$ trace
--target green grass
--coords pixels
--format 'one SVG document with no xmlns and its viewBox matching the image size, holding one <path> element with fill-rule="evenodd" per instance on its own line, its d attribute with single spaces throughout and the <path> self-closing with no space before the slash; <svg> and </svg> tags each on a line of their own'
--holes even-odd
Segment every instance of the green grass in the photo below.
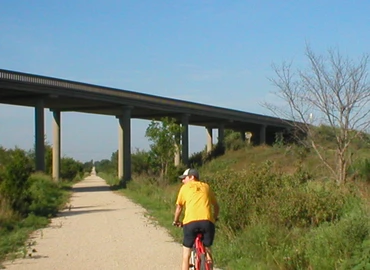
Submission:
<svg viewBox="0 0 370 270">
<path fill-rule="evenodd" d="M 131 199 L 132 201 L 141 205 L 147 210 L 147 214 L 154 222 L 167 229 L 167 230 L 176 242 L 182 243 L 182 230 L 176 227 L 172 226 L 173 217 L 177 192 L 181 185 L 174 185 L 163 187 L 157 186 L 154 184 L 148 184 L 148 181 L 139 178 L 129 182 L 126 189 L 121 189 L 119 192 Z M 227 233 L 227 229 L 222 221 L 216 224 L 216 235 L 214 245 L 212 247 L 216 266 L 226 270 L 229 269 L 272 269 L 268 267 L 264 268 L 255 268 L 256 264 L 251 264 L 249 257 L 244 254 L 245 241 L 242 235 L 238 236 L 231 232 Z"/>
<path fill-rule="evenodd" d="M 215 264 L 223 269 L 355 269 L 362 266 L 369 258 L 369 222 L 369 211 L 364 212 L 358 197 L 354 198 L 352 194 L 362 194 L 362 199 L 369 201 L 369 185 L 363 182 L 350 185 L 343 190 L 328 187 L 329 193 L 324 190 L 326 173 L 321 163 L 313 153 L 306 153 L 295 147 L 273 147 L 262 146 L 234 151 L 227 151 L 224 155 L 206 164 L 200 168 L 201 175 L 220 193 L 221 219 L 216 225 L 217 229 L 213 249 Z M 162 227 L 166 228 L 176 241 L 182 242 L 182 231 L 171 225 L 175 206 L 176 196 L 181 184 L 163 185 L 151 178 L 135 177 L 120 192 L 145 208 L 149 216 Z M 244 193 L 249 198 L 253 198 L 257 201 L 251 201 L 244 215 L 250 216 L 242 229 L 236 229 L 232 226 L 239 222 L 227 220 L 232 214 L 234 218 L 244 218 L 237 215 L 239 211 L 237 205 Z M 315 179 L 299 186 L 289 186 L 289 175 L 299 172 L 295 177 L 303 177 L 298 168 L 311 173 Z M 270 183 L 278 179 L 280 173 L 284 176 L 286 188 L 280 184 L 275 186 Z M 339 213 L 340 219 L 329 219 L 325 221 L 325 213 Z M 256 197 L 254 191 L 260 185 L 266 197 Z M 254 168 L 263 164 L 268 165 L 275 174 L 261 168 Z M 309 211 L 317 221 L 307 220 L 305 211 Z M 253 190 L 251 194 L 239 192 L 242 188 Z M 328 240 L 335 250 L 327 250 Z M 288 223 L 284 224 L 284 217 L 288 217 Z M 341 198 L 347 202 L 343 207 Z M 273 189 L 271 195 L 268 194 L 269 188 Z M 276 215 L 276 223 L 271 215 Z M 299 222 L 291 227 L 291 222 Z M 241 181 L 247 181 L 243 185 Z"/>
<path fill-rule="evenodd" d="M 108 185 L 113 186 L 115 186 L 119 184 L 119 182 L 118 178 L 114 175 L 107 173 L 102 172 L 98 174 L 99 176 L 100 177 L 104 179 Z"/>
<path fill-rule="evenodd" d="M 166 229 L 174 239 L 177 242 L 182 243 L 182 230 L 172 225 L 173 218 L 175 207 L 176 196 L 181 184 L 176 184 L 164 187 L 154 184 L 150 184 L 149 180 L 141 178 L 137 178 L 129 182 L 126 189 L 121 189 L 118 191 L 132 200 L 132 201 L 141 205 L 147 210 L 148 217 L 152 219 L 153 221 Z M 242 241 L 229 240 L 227 234 L 219 232 L 216 236 L 215 242 L 213 247 L 214 255 L 215 265 L 221 267 L 226 267 L 225 269 L 246 269 L 244 268 L 227 268 L 227 265 L 231 261 L 237 260 L 234 264 L 238 267 L 246 264 L 246 258 L 240 258 L 240 243 L 244 242 Z M 215 226 L 219 230 L 219 226 L 224 226 L 221 224 Z M 223 227 L 223 231 L 227 230 Z"/>
<path fill-rule="evenodd" d="M 34 210 L 37 215 L 31 212 L 24 219 L 9 209 L 3 210 L 0 214 L 0 265 L 1 267 L 1 262 L 7 259 L 13 259 L 20 256 L 25 256 L 34 242 L 28 241 L 31 233 L 38 229 L 46 227 L 50 223 L 50 218 L 68 202 L 71 193 L 70 190 L 73 182 L 63 182 L 56 184 L 52 182 L 49 176 L 39 174 L 35 174 L 30 177 L 32 184 L 30 192 L 34 196 L 34 200 L 30 208 Z"/>
<path fill-rule="evenodd" d="M 31 233 L 36 230 L 44 227 L 48 225 L 49 221 L 46 217 L 38 217 L 30 214 L 27 218 L 19 222 L 15 220 L 11 223 L 7 223 L 7 227 L 0 227 L 0 262 L 7 258 L 8 259 L 13 259 L 21 254 L 23 256 L 27 250 L 27 248 L 30 244 L 26 243 Z"/>
</svg>

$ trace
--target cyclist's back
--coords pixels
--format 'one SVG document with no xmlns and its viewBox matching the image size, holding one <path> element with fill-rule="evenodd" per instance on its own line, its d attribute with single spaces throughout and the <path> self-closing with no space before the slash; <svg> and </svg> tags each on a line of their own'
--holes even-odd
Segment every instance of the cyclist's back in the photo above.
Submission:
<svg viewBox="0 0 370 270">
<path fill-rule="evenodd" d="M 213 243 L 215 232 L 215 226 L 214 224 L 217 219 L 219 212 L 219 207 L 215 195 L 207 183 L 201 182 L 199 180 L 199 174 L 197 170 L 193 169 L 188 169 L 179 177 L 183 182 L 183 186 L 181 187 L 177 198 L 174 223 L 175 225 L 179 224 L 183 224 L 184 237 L 183 242 L 184 249 L 183 256 L 183 262 L 182 269 L 189 269 L 189 260 L 191 249 L 193 245 L 198 231 L 201 230 L 203 233 L 203 243 L 207 250 L 208 255 L 206 259 L 211 260 L 211 253 L 210 248 Z M 182 223 L 179 222 L 180 216 L 184 207 L 185 207 L 185 215 Z"/>
<path fill-rule="evenodd" d="M 214 223 L 215 221 L 213 217 L 212 210 L 212 206 L 216 203 L 216 199 L 208 184 L 203 182 L 197 181 L 192 181 L 183 185 L 180 190 L 177 199 L 176 204 L 183 205 L 185 206 L 185 215 L 183 221 L 184 225 L 193 221 L 208 220 Z"/>
</svg>

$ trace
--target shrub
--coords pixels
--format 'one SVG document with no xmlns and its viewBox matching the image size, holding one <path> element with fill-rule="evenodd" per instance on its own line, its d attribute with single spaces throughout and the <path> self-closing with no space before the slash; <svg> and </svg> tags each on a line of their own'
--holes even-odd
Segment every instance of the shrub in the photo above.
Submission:
<svg viewBox="0 0 370 270">
<path fill-rule="evenodd" d="M 8 159 L 2 171 L 2 175 L 0 176 L 2 179 L 0 189 L 0 193 L 12 209 L 17 212 L 23 215 L 27 214 L 30 201 L 30 199 L 28 196 L 27 190 L 29 186 L 27 180 L 33 170 L 31 161 L 24 151 L 17 148 L 13 150 L 9 150 L 8 155 L 9 153 Z"/>
<path fill-rule="evenodd" d="M 199 152 L 194 153 L 189 157 L 189 161 L 190 167 L 198 167 L 203 165 L 204 163 L 204 156 L 206 155 L 204 150 Z"/>
<path fill-rule="evenodd" d="M 79 173 L 83 172 L 83 165 L 81 162 L 77 161 L 72 158 L 65 157 L 61 159 L 61 168 L 60 177 L 66 179 L 71 180 L 69 181 L 73 180 L 77 173 Z"/>
<path fill-rule="evenodd" d="M 171 164 L 168 169 L 166 177 L 166 182 L 169 183 L 179 183 L 179 176 L 183 174 L 183 173 L 186 169 L 186 166 L 182 164 L 178 165 L 180 166 L 175 166 Z"/>
<path fill-rule="evenodd" d="M 251 166 L 248 171 L 241 171 L 237 172 L 228 170 L 218 171 L 217 174 L 205 175 L 205 177 L 211 185 L 220 199 L 222 219 L 225 220 L 226 225 L 234 232 L 241 230 L 249 225 L 258 224 L 263 220 L 268 223 L 278 224 L 289 229 L 293 227 L 303 228 L 313 226 L 317 226 L 322 223 L 339 219 L 343 214 L 343 209 L 346 202 L 352 197 L 346 194 L 345 191 L 340 189 L 331 182 L 318 182 L 311 180 L 311 175 L 299 169 L 294 175 L 282 174 L 273 169 L 273 163 L 268 161 L 261 166 Z"/>
<path fill-rule="evenodd" d="M 117 174 L 117 166 L 111 161 L 107 159 L 103 159 L 103 160 L 96 162 L 95 163 L 95 168 L 97 173 L 103 172 L 111 174 Z M 113 154 L 112 155 L 113 157 Z"/>
<path fill-rule="evenodd" d="M 144 150 L 142 150 L 136 149 L 136 152 L 131 155 L 132 168 L 132 172 L 138 174 L 146 174 L 150 173 L 151 169 L 151 165 L 149 161 L 150 159 L 150 153 Z"/>
<path fill-rule="evenodd" d="M 62 191 L 58 186 L 58 184 L 52 181 L 51 177 L 40 173 L 35 173 L 37 174 L 32 174 L 29 178 L 29 186 L 30 186 L 28 191 L 31 203 L 29 207 L 29 211 L 38 216 L 46 216 L 44 217 L 54 216 L 58 211 L 60 206 L 63 202 L 65 197 Z"/>
<path fill-rule="evenodd" d="M 345 265 L 351 264 L 352 259 L 351 258 L 354 254 L 353 252 L 363 245 L 364 240 L 369 236 L 369 221 L 363 216 L 353 215 L 344 218 L 336 223 L 326 223 L 306 234 L 301 244 L 303 246 L 299 249 L 304 250 L 304 256 L 312 269 L 334 269 L 345 268 Z"/>
<path fill-rule="evenodd" d="M 363 181 L 370 182 L 370 160 L 367 158 L 366 158 L 355 161 L 349 169 L 349 175 L 352 175 L 352 177 L 358 178 Z"/>
<path fill-rule="evenodd" d="M 363 241 L 361 245 L 358 249 L 354 250 L 353 255 L 351 259 L 348 263 L 348 268 L 355 270 L 370 269 L 370 238 L 368 237 L 367 239 Z"/>
<path fill-rule="evenodd" d="M 226 149 L 229 150 L 238 150 L 244 148 L 246 145 L 247 144 L 245 140 L 244 142 L 241 137 L 240 132 L 235 132 L 231 131 L 233 132 L 228 133 L 226 137 L 225 138 L 225 142 L 224 144 Z"/>
<path fill-rule="evenodd" d="M 44 227 L 49 223 L 49 221 L 47 217 L 42 217 L 34 215 L 36 214 L 30 213 L 28 216 L 19 223 L 19 227 L 24 228 L 30 228 L 34 230 L 39 228 Z"/>
</svg>

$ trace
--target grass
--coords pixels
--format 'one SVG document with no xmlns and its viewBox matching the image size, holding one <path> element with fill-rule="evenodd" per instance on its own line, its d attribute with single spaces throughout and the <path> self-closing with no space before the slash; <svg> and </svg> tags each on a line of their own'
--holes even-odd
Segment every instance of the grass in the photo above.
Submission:
<svg viewBox="0 0 370 270">
<path fill-rule="evenodd" d="M 369 207 L 366 213 L 350 213 L 341 221 L 335 224 L 327 223 L 316 228 L 292 228 L 288 229 L 277 224 L 263 223 L 260 215 L 254 220 L 255 224 L 250 224 L 241 230 L 236 230 L 230 227 L 222 215 L 227 206 L 221 204 L 221 220 L 216 224 L 217 230 L 215 242 L 213 248 L 216 266 L 226 269 L 319 269 L 315 267 L 322 265 L 321 269 L 334 269 L 332 264 L 337 264 L 336 269 L 350 269 L 359 266 L 356 260 L 364 262 L 364 269 L 369 266 L 366 262 L 370 258 L 367 253 L 370 249 L 369 241 L 363 241 L 361 245 L 357 245 L 368 232 L 366 222 L 360 218 L 369 214 Z M 299 164 L 305 171 L 314 172 L 316 177 L 320 179 L 326 176 L 325 169 L 313 153 L 305 152 L 293 146 L 283 147 L 275 147 L 260 146 L 246 148 L 236 151 L 228 151 L 222 156 L 206 164 L 200 168 L 201 176 L 212 177 L 211 172 L 217 172 L 214 176 L 227 170 L 232 171 L 250 171 L 254 164 L 264 164 L 268 160 L 275 164 L 273 170 L 279 171 L 290 174 L 296 171 Z M 182 241 L 182 230 L 172 226 L 173 215 L 175 208 L 176 195 L 182 183 L 167 185 L 161 184 L 153 178 L 134 176 L 134 180 L 127 182 L 127 188 L 117 190 L 146 209 L 148 217 L 155 223 L 167 229 L 177 243 Z M 5 258 L 5 254 L 9 253 L 15 256 L 26 256 L 29 243 L 26 242 L 31 232 L 48 225 L 48 218 L 31 215 L 20 222 L 20 218 L 8 211 L 2 206 L 0 210 L 0 262 Z M 370 190 L 367 182 L 356 183 L 361 191 L 362 198 L 370 203 Z M 99 172 L 99 176 L 106 180 L 109 185 L 118 186 L 117 177 Z M 226 182 L 220 187 L 224 190 L 230 182 L 241 180 L 229 178 L 233 174 L 237 178 L 244 175 L 226 173 Z M 346 268 L 344 262 L 353 250 L 355 262 L 348 260 Z M 335 244 L 336 250 L 330 250 L 326 248 L 328 241 Z M 355 236 L 360 240 L 354 244 L 353 237 L 345 238 L 346 234 Z M 325 251 L 328 258 L 322 258 Z M 68 193 L 68 185 L 63 188 Z M 297 194 L 292 191 L 292 199 Z M 279 205 L 279 209 L 284 209 L 283 205 Z M 235 200 L 227 203 L 236 204 Z M 302 201 L 300 196 L 296 202 Z M 287 210 L 295 210 L 288 207 Z M 315 184 L 321 182 L 311 182 Z"/>
<path fill-rule="evenodd" d="M 216 225 L 217 229 L 215 242 L 213 247 L 215 264 L 225 270 L 230 269 L 318 269 L 316 265 L 322 265 L 322 269 L 333 269 L 333 264 L 337 264 L 336 269 L 352 269 L 357 266 L 357 262 L 351 262 L 353 253 L 366 262 L 368 246 L 365 241 L 361 251 L 356 243 L 360 243 L 368 231 L 366 225 L 366 219 L 361 219 L 362 214 L 357 213 L 347 221 L 330 224 L 333 226 L 319 227 L 285 228 L 277 224 L 264 223 L 259 217 L 255 219 L 256 224 L 250 225 L 239 231 L 235 231 L 228 227 L 228 223 L 221 219 Z M 236 171 L 249 171 L 253 164 L 264 164 L 268 160 L 275 164 L 274 170 L 289 174 L 296 172 L 299 166 L 307 171 L 315 173 L 316 179 L 324 179 L 327 174 L 325 169 L 314 153 L 304 152 L 294 146 L 288 147 L 277 147 L 257 146 L 234 151 L 228 151 L 222 156 L 204 165 L 200 169 L 201 174 L 207 178 L 211 176 L 210 172 L 219 172 L 227 170 Z M 147 211 L 148 216 L 162 227 L 166 228 L 177 242 L 182 242 L 182 231 L 172 226 L 173 215 L 175 207 L 176 196 L 181 184 L 161 185 L 151 178 L 135 177 L 132 181 L 128 182 L 126 190 L 121 188 L 120 192 L 135 202 L 141 204 Z M 327 253 L 328 258 L 323 257 L 325 249 L 323 239 L 330 239 L 337 242 L 335 252 Z M 363 199 L 368 200 L 370 192 L 369 185 L 361 181 L 359 189 Z M 345 239 L 345 237 L 337 238 L 343 232 L 361 236 L 357 242 L 353 242 L 352 238 Z M 310 185 L 316 184 L 320 186 L 320 181 L 314 181 Z M 357 227 L 346 225 L 354 223 Z M 221 211 L 226 207 L 222 204 Z M 284 209 L 282 204 L 278 209 Z M 315 251 L 319 247 L 323 250 Z M 231 182 L 238 179 L 230 179 Z M 366 216 L 370 214 L 368 209 Z"/>
<path fill-rule="evenodd" d="M 127 188 L 118 191 L 136 203 L 140 204 L 147 210 L 147 214 L 149 218 L 162 227 L 166 229 L 176 242 L 181 243 L 182 241 L 182 230 L 176 227 L 172 226 L 173 217 L 175 206 L 176 196 L 181 184 L 177 184 L 166 186 L 160 186 L 153 184 L 149 184 L 148 179 L 138 177 L 131 181 L 127 184 Z M 240 260 L 239 254 L 241 254 L 240 249 L 241 240 L 230 241 L 227 234 L 216 233 L 216 238 L 214 246 L 213 246 L 215 265 L 225 267 L 230 261 L 230 259 L 239 258 L 237 265 L 245 264 L 245 259 Z M 248 269 L 246 268 L 222 268 L 225 269 Z M 216 224 L 217 230 L 220 230 L 219 225 Z M 181 254 L 179 254 L 179 261 L 181 257 Z"/>
<path fill-rule="evenodd" d="M 172 226 L 173 217 L 177 192 L 180 187 L 180 184 L 163 187 L 152 185 L 148 185 L 147 179 L 137 178 L 127 184 L 127 189 L 121 189 L 120 192 L 133 201 L 141 205 L 147 210 L 147 214 L 149 218 L 162 227 L 166 229 L 176 242 L 181 243 L 182 241 L 182 230 L 176 227 Z M 221 228 L 224 224 L 216 224 L 216 230 L 220 233 L 217 233 L 213 247 L 215 265 L 224 269 L 264 269 L 262 268 L 251 268 L 245 267 L 249 263 L 249 259 L 243 253 L 243 248 L 244 242 L 243 237 L 238 238 L 231 233 L 226 235 L 227 228 Z M 181 257 L 181 254 L 179 254 L 179 261 Z"/>
<path fill-rule="evenodd" d="M 2 208 L 0 215 L 0 263 L 7 259 L 13 259 L 20 256 L 26 256 L 30 248 L 35 242 L 28 241 L 32 232 L 45 227 L 49 224 L 51 215 L 45 216 L 38 216 L 31 213 L 24 218 L 21 217 L 6 207 L 3 201 L 1 202 Z M 70 190 L 72 182 L 62 182 L 57 186 L 61 193 L 57 192 L 62 196 L 58 200 L 59 204 L 55 205 L 54 201 L 55 197 L 50 198 L 49 202 L 54 202 L 50 205 L 46 205 L 44 200 L 41 205 L 50 212 L 56 212 L 64 206 L 68 201 L 71 193 Z M 39 179 L 41 184 L 36 188 L 40 188 L 40 193 L 45 188 L 51 191 L 51 187 L 42 183 L 45 179 L 46 175 L 37 175 L 37 174 L 32 177 Z M 51 193 L 46 192 L 43 197 L 46 199 L 48 194 L 51 196 L 55 196 L 55 192 L 49 192 Z M 57 207 L 59 209 L 50 209 L 53 207 Z"/>
<path fill-rule="evenodd" d="M 113 186 L 120 184 L 118 182 L 118 181 L 117 177 L 111 174 L 102 172 L 98 174 L 99 176 L 100 177 L 104 179 L 108 185 Z"/>
</svg>

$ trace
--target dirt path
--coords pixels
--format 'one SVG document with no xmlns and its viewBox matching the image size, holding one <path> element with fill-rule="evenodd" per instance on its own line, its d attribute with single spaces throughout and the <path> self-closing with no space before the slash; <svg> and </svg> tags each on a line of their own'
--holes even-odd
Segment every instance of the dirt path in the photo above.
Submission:
<svg viewBox="0 0 370 270">
<path fill-rule="evenodd" d="M 154 225 L 144 216 L 145 210 L 124 197 L 110 191 L 104 180 L 96 176 L 90 176 L 74 186 L 74 193 L 71 199 L 72 208 L 61 212 L 58 217 L 53 219 L 51 225 L 47 228 L 37 231 L 32 237 L 36 243 L 30 250 L 31 257 L 4 263 L 5 269 L 30 270 L 50 270 L 54 269 L 61 270 L 72 270 L 97 269 L 101 270 L 120 269 L 155 269 L 168 270 L 180 269 L 182 249 L 181 245 L 174 242 L 164 229 Z M 31 252 L 34 247 L 37 252 Z"/>
</svg>

